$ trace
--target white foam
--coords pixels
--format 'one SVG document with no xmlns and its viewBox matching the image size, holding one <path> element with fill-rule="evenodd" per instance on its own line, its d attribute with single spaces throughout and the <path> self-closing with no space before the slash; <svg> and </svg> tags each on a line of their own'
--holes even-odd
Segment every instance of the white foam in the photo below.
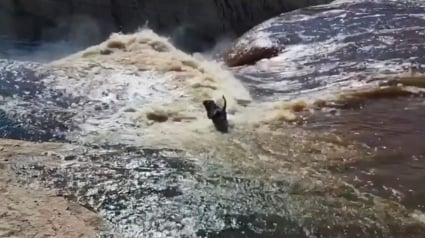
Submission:
<svg viewBox="0 0 425 238">
<path fill-rule="evenodd" d="M 149 29 L 144 29 L 136 33 L 127 35 L 119 34 L 113 34 L 107 41 L 60 60 L 52 62 L 50 71 L 53 76 L 45 80 L 50 86 L 64 90 L 71 95 L 85 97 L 88 101 L 108 104 L 110 109 L 94 111 L 90 103 L 85 103 L 78 108 L 80 116 L 75 119 L 78 123 L 81 130 L 69 137 L 85 143 L 124 143 L 157 147 L 172 146 L 177 149 L 188 145 L 209 143 L 205 138 L 204 134 L 215 133 L 212 123 L 205 115 L 202 100 L 211 99 L 219 100 L 223 95 L 227 98 L 229 116 L 231 120 L 234 113 L 244 109 L 238 105 L 237 100 L 251 101 L 252 99 L 248 91 L 240 81 L 220 63 L 199 56 L 195 57 L 183 53 L 170 44 L 167 39 L 159 36 Z M 148 114 L 164 116 L 168 119 L 164 122 L 159 122 L 148 118 Z M 213 135 L 210 139 L 215 140 Z"/>
</svg>

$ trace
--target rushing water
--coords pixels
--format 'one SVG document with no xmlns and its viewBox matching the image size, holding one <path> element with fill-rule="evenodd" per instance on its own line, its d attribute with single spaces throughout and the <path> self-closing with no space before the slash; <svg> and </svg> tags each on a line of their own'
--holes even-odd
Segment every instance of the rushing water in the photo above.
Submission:
<svg viewBox="0 0 425 238">
<path fill-rule="evenodd" d="M 339 116 L 331 115 L 318 115 L 310 119 L 306 127 L 322 131 L 330 130 L 365 143 L 376 151 L 375 159 L 353 164 L 350 172 L 347 176 L 352 181 L 360 185 L 366 190 L 401 201 L 408 206 L 417 209 L 424 210 L 425 193 L 423 183 L 425 167 L 424 160 L 425 151 L 422 138 L 425 138 L 425 125 L 419 120 L 425 116 L 425 102 L 423 98 L 412 97 L 414 98 L 386 98 L 363 102 L 355 107 L 341 112 Z"/>
<path fill-rule="evenodd" d="M 277 34 L 269 36 L 287 40 L 280 56 L 231 70 L 241 77 L 241 82 L 219 63 L 197 55 L 192 56 L 179 51 L 165 39 L 146 29 L 129 35 L 115 34 L 104 42 L 60 60 L 46 64 L 0 60 L 1 138 L 61 142 L 64 149 L 30 157 L 16 157 L 11 167 L 23 183 L 48 188 L 101 214 L 108 223 L 110 229 L 103 232 L 105 237 L 119 234 L 132 237 L 421 237 L 425 231 L 421 212 L 412 209 L 424 210 L 423 164 L 425 152 L 422 145 L 425 132 L 422 120 L 424 104 L 420 88 L 422 79 L 398 81 L 402 86 L 394 80 L 412 54 L 416 64 L 423 64 L 423 44 L 418 40 L 425 26 L 421 14 L 424 8 L 371 2 L 343 5 L 328 5 L 285 14 L 266 23 Z M 219 98 L 223 95 L 227 96 L 231 133 L 226 135 L 215 132 L 200 103 L 204 98 Z M 406 51 L 405 38 L 416 45 L 416 51 Z M 281 32 L 303 34 L 296 42 L 290 35 L 282 37 Z M 379 39 L 369 40 L 373 26 L 382 30 L 375 32 Z M 383 80 L 384 67 L 390 67 L 390 80 Z M 305 100 L 300 107 L 285 99 Z M 383 19 L 393 31 L 383 30 L 380 23 Z M 395 84 L 398 89 L 389 92 L 383 87 Z M 397 48 L 386 42 L 390 39 L 399 43 Z M 353 44 L 361 44 L 361 50 L 351 48 Z M 52 153 L 61 160 L 51 160 Z M 259 27 L 253 31 L 271 30 Z M 337 91 L 345 97 L 338 99 Z M 349 84 L 351 92 L 344 90 Z M 325 30 L 331 24 L 334 28 Z"/>
<path fill-rule="evenodd" d="M 363 86 L 375 87 L 377 82 L 372 80 L 381 75 L 392 76 L 397 76 L 411 69 L 418 73 L 424 70 L 421 65 L 425 64 L 424 53 L 425 48 L 423 38 L 425 34 L 425 7 L 421 1 L 357 1 L 352 2 L 340 1 L 331 4 L 311 7 L 283 14 L 267 21 L 255 27 L 239 40 L 235 47 L 236 51 L 247 46 L 254 46 L 266 41 L 271 42 L 283 48 L 277 56 L 270 59 L 264 59 L 253 65 L 237 68 L 236 72 L 240 73 L 243 81 L 252 88 L 253 95 L 262 100 L 274 100 L 305 97 L 311 96 L 315 98 L 325 97 L 349 89 L 356 89 Z M 389 77 L 378 77 L 384 80 Z"/>
<path fill-rule="evenodd" d="M 423 93 L 424 81 L 424 59 L 425 9 L 422 1 L 337 1 L 332 4 L 307 8 L 284 14 L 263 23 L 253 29 L 240 39 L 235 49 L 242 48 L 247 45 L 255 46 L 256 42 L 273 42 L 284 48 L 276 57 L 262 60 L 252 65 L 235 68 L 242 81 L 248 84 L 253 96 L 259 100 L 268 101 L 292 99 L 318 103 L 321 99 L 339 101 L 322 110 L 316 110 L 306 121 L 305 128 L 326 132 L 331 131 L 345 137 L 357 140 L 366 144 L 377 153 L 372 161 L 353 163 L 349 180 L 361 185 L 365 190 L 401 201 L 408 206 L 424 210 L 424 186 L 420 184 L 423 179 L 424 169 L 424 149 L 425 128 L 422 122 L 424 107 Z M 352 99 L 341 99 L 352 93 L 357 95 Z"/>
</svg>

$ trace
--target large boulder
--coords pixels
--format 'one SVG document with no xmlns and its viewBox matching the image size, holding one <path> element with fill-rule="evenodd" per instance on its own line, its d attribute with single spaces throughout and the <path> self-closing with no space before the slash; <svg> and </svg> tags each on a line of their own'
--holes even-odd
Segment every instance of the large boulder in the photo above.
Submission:
<svg viewBox="0 0 425 238">
<path fill-rule="evenodd" d="M 260 22 L 283 12 L 315 4 L 330 2 L 330 0 L 304 0 L 300 1 L 290 0 L 264 0 L 260 1 L 242 0 L 160 0 L 75 0 L 1 0 L 0 5 L 0 36 L 14 41 L 19 40 L 39 41 L 44 40 L 69 40 L 86 45 L 101 41 L 112 32 L 121 31 L 126 32 L 133 31 L 147 23 L 152 28 L 156 31 L 172 33 L 177 27 L 183 27 L 192 37 L 197 34 L 202 39 L 230 32 L 241 34 Z"/>
<path fill-rule="evenodd" d="M 235 69 L 254 90 L 266 98 L 276 99 L 301 93 L 314 92 L 323 93 L 323 89 L 335 88 L 338 92 L 342 87 L 360 86 L 369 83 L 370 76 L 377 77 L 382 74 L 389 75 L 399 75 L 409 69 L 421 68 L 425 61 L 425 17 L 425 4 L 421 1 L 374 1 L 358 0 L 356 1 L 336 1 L 329 4 L 309 7 L 282 14 L 255 27 L 238 39 L 224 58 L 230 66 L 242 66 Z"/>
</svg>

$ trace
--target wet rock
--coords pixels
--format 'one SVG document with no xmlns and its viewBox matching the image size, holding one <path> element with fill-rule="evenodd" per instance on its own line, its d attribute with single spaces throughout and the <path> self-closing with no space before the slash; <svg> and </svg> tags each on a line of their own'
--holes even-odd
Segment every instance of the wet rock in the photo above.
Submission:
<svg viewBox="0 0 425 238">
<path fill-rule="evenodd" d="M 253 64 L 262 59 L 277 56 L 280 51 L 279 47 L 275 46 L 266 47 L 256 46 L 251 46 L 248 45 L 244 46 L 238 46 L 233 48 L 225 53 L 224 58 L 226 64 L 231 67 L 235 66 L 248 65 Z"/>
</svg>

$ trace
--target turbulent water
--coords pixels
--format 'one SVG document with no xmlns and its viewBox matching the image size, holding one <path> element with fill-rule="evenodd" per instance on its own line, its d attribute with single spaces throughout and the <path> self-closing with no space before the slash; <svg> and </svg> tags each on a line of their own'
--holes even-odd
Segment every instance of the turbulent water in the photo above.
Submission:
<svg viewBox="0 0 425 238">
<path fill-rule="evenodd" d="M 5 138 L 63 143 L 63 149 L 36 156 L 15 158 L 12 168 L 23 183 L 48 188 L 101 214 L 109 225 L 102 236 L 160 237 L 421 237 L 425 231 L 423 208 L 423 187 L 418 176 L 409 181 L 408 173 L 423 173 L 423 149 L 421 143 L 413 143 L 425 135 L 421 121 L 424 103 L 421 94 L 422 77 L 405 78 L 400 74 L 406 64 L 421 66 L 424 62 L 422 37 L 425 32 L 424 7 L 418 3 L 360 1 L 352 3 L 339 2 L 283 14 L 260 25 L 241 37 L 237 47 L 251 37 L 267 37 L 267 41 L 286 46 L 278 56 L 260 61 L 253 65 L 228 69 L 220 63 L 200 54 L 189 55 L 177 49 L 166 39 L 145 28 L 133 34 L 114 34 L 104 42 L 59 60 L 46 64 L 0 59 L 1 135 Z M 223 94 L 227 99 L 231 133 L 221 134 L 215 131 L 201 104 L 204 99 L 220 99 Z M 396 152 L 412 150 L 404 155 L 402 183 L 388 182 L 391 174 L 385 167 L 381 173 L 366 173 L 369 168 L 381 166 L 377 157 L 391 158 L 395 153 L 381 154 L 382 146 L 396 148 Z M 411 143 L 411 147 L 395 143 L 400 136 Z M 60 159 L 52 163 L 46 158 L 53 153 Z M 412 186 L 400 192 L 393 185 Z M 382 183 L 365 186 L 364 180 Z M 360 174 L 356 168 L 367 171 Z"/>
<path fill-rule="evenodd" d="M 421 66 L 425 63 L 423 55 L 425 47 L 422 39 L 425 34 L 425 8 L 422 1 L 337 1 L 331 4 L 315 6 L 297 10 L 271 19 L 257 26 L 243 36 L 237 43 L 236 48 L 252 47 L 267 42 L 271 45 L 276 45 L 283 49 L 277 56 L 270 59 L 264 59 L 251 66 L 241 67 L 238 71 L 257 97 L 262 100 L 271 100 L 306 97 L 311 96 L 315 99 L 322 97 L 326 99 L 331 95 L 345 90 L 375 87 L 390 77 L 400 76 L 408 72 L 423 73 Z"/>
<path fill-rule="evenodd" d="M 425 128 L 421 122 L 424 108 L 423 92 L 424 84 L 424 62 L 425 6 L 423 1 L 337 1 L 332 4 L 310 7 L 283 14 L 267 21 L 254 28 L 239 39 L 234 48 L 236 51 L 257 46 L 278 47 L 282 50 L 276 56 L 269 59 L 263 59 L 252 65 L 239 67 L 235 70 L 257 100 L 268 101 L 293 99 L 315 104 L 320 107 L 326 105 L 327 109 L 315 115 L 307 120 L 305 127 L 334 132 L 364 142 L 379 152 L 377 161 L 354 166 L 351 173 L 354 180 L 361 178 L 361 184 L 369 191 L 393 197 L 411 207 L 422 209 L 424 197 L 423 186 L 419 185 L 424 171 L 423 158 L 423 141 Z M 394 171 L 400 172 L 399 176 L 394 176 Z"/>
</svg>

